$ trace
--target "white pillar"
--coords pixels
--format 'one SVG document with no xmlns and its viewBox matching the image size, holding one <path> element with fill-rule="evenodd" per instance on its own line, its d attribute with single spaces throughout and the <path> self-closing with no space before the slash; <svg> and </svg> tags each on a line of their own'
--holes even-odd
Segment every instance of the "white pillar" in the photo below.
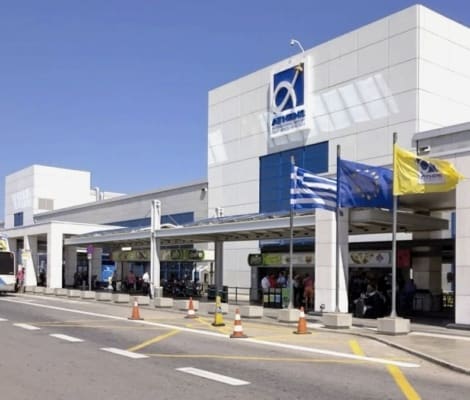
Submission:
<svg viewBox="0 0 470 400">
<path fill-rule="evenodd" d="M 73 285 L 74 281 L 74 275 L 77 269 L 77 246 L 67 246 L 64 248 L 65 270 L 65 281 L 66 285 Z"/>
<path fill-rule="evenodd" d="M 321 305 L 325 305 L 323 311 L 328 312 L 334 312 L 336 307 L 336 228 L 335 213 L 317 208 L 315 220 L 315 311 L 321 311 Z M 339 228 L 340 251 L 339 256 L 339 312 L 348 313 L 347 283 L 348 253 L 348 210 L 343 208 L 340 219 Z"/>
<path fill-rule="evenodd" d="M 215 244 L 215 284 L 217 291 L 221 291 L 222 290 L 223 282 L 223 261 L 224 245 L 223 241 L 216 241 Z"/>
<path fill-rule="evenodd" d="M 25 286 L 36 286 L 37 284 L 37 236 L 24 236 L 24 248 L 22 256 L 23 267 L 25 268 Z"/>
<path fill-rule="evenodd" d="M 63 238 L 62 231 L 53 226 L 55 225 L 51 223 L 49 230 L 47 234 L 47 287 L 52 288 L 62 288 L 62 276 L 63 246 Z"/>
<path fill-rule="evenodd" d="M 160 240 L 155 237 L 155 232 L 161 229 L 161 202 L 158 200 L 152 200 L 151 211 L 150 253 L 150 276 L 151 288 L 154 292 L 154 297 L 160 297 L 162 294 L 160 279 Z"/>
<path fill-rule="evenodd" d="M 96 275 L 97 279 L 98 280 L 100 276 L 102 263 L 102 255 L 103 251 L 102 248 L 96 247 L 94 247 L 94 249 L 91 262 L 91 272 L 92 280 L 94 275 Z"/>
<path fill-rule="evenodd" d="M 458 184 L 456 188 L 456 215 L 455 219 L 456 223 L 455 246 L 455 324 L 470 325 L 470 231 L 469 227 L 470 215 L 470 179 L 465 179 Z M 456 160 L 455 166 L 460 171 L 470 171 L 470 157 L 461 157 Z"/>
</svg>

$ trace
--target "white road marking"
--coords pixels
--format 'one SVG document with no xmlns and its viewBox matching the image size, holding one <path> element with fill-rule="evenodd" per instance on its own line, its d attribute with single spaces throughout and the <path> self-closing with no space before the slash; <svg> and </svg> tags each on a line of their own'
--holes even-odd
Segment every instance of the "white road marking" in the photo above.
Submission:
<svg viewBox="0 0 470 400">
<path fill-rule="evenodd" d="M 9 320 L 2 318 L 1 319 L 0 317 L 0 322 L 4 322 Z"/>
<path fill-rule="evenodd" d="M 176 370 L 208 379 L 234 386 L 248 385 L 250 382 L 245 381 L 234 378 L 228 376 L 222 375 L 208 371 L 190 367 L 184 368 L 177 368 Z"/>
<path fill-rule="evenodd" d="M 51 337 L 53 337 L 70 342 L 83 342 L 84 340 L 74 337 L 62 334 L 50 334 Z"/>
<path fill-rule="evenodd" d="M 101 348 L 101 350 L 116 354 L 130 358 L 136 359 L 149 358 L 146 355 L 128 351 L 116 348 Z"/>
<path fill-rule="evenodd" d="M 37 300 L 46 300 L 51 301 L 64 302 L 74 304 L 82 304 L 87 305 L 91 303 L 89 303 L 77 300 L 72 300 L 68 298 L 65 296 L 61 298 L 51 297 L 44 295 L 22 295 L 21 297 L 21 301 L 25 301 L 33 302 Z"/>
<path fill-rule="evenodd" d="M 28 330 L 40 330 L 40 328 L 35 326 L 24 323 L 15 323 L 12 325 Z"/>
<path fill-rule="evenodd" d="M 449 335 L 433 333 L 423 332 L 411 332 L 408 334 L 416 336 L 422 336 L 431 337 L 442 338 L 452 340 L 457 340 L 470 341 L 470 337 L 464 336 Z"/>
<path fill-rule="evenodd" d="M 316 329 L 324 328 L 325 326 L 324 324 L 320 323 L 307 323 L 307 327 L 309 328 Z"/>
<path fill-rule="evenodd" d="M 264 341 L 247 338 L 239 343 L 254 343 L 258 345 L 263 345 L 267 347 L 275 347 L 299 351 L 305 354 L 306 352 L 348 359 L 386 365 L 393 365 L 406 368 L 416 368 L 421 366 L 419 364 L 392 360 L 372 357 L 362 356 L 352 354 L 307 347 Z M 66 312 L 116 320 L 150 326 L 154 326 L 196 334 L 200 335 L 216 337 L 223 339 L 232 340 L 227 335 L 211 331 L 206 331 L 159 323 L 142 320 L 129 320 L 128 318 L 74 309 L 34 303 L 29 303 L 25 302 L 24 304 L 30 306 L 56 310 Z M 11 299 L 0 299 L 0 301 L 13 302 Z M 19 301 L 13 301 L 19 303 Z"/>
</svg>

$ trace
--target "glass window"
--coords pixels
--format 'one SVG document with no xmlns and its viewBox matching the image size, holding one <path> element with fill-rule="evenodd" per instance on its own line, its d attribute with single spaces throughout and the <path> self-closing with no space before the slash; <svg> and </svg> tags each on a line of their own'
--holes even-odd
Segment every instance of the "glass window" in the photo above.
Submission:
<svg viewBox="0 0 470 400">
<path fill-rule="evenodd" d="M 295 164 L 312 172 L 320 174 L 328 171 L 328 142 L 320 143 L 267 155 L 260 158 L 260 212 L 264 213 L 284 211 L 289 211 L 291 161 L 291 156 L 294 156 Z"/>
<path fill-rule="evenodd" d="M 23 226 L 23 212 L 19 212 L 14 214 L 14 226 Z"/>
</svg>

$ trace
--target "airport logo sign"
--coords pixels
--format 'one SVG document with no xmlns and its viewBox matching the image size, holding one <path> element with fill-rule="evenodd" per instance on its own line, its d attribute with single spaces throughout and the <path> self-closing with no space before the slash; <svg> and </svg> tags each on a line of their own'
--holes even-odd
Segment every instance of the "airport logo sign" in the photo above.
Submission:
<svg viewBox="0 0 470 400">
<path fill-rule="evenodd" d="M 294 131 L 306 129 L 305 73 L 304 72 L 304 63 L 300 63 L 292 67 L 273 74 L 271 88 L 271 100 L 270 109 L 271 113 L 270 122 L 270 133 L 271 137 L 286 135 Z"/>
<path fill-rule="evenodd" d="M 416 162 L 418 170 L 418 180 L 419 184 L 427 185 L 440 184 L 445 184 L 445 177 L 440 171 L 437 166 L 434 165 L 431 161 L 419 158 L 416 158 Z"/>
</svg>

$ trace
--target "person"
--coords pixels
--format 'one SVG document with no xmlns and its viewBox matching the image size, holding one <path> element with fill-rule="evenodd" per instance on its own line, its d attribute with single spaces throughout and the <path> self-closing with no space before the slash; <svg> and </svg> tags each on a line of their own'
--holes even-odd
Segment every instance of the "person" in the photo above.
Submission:
<svg viewBox="0 0 470 400">
<path fill-rule="evenodd" d="M 130 270 L 127 277 L 127 287 L 129 292 L 130 292 L 136 289 L 135 288 L 136 278 L 134 273 L 133 270 Z"/>
<path fill-rule="evenodd" d="M 413 278 L 409 278 L 405 283 L 403 287 L 403 311 L 406 315 L 410 315 L 413 311 L 413 303 L 417 288 Z"/>
<path fill-rule="evenodd" d="M 271 287 L 269 277 L 270 276 L 266 275 L 262 278 L 261 282 L 261 286 L 263 290 L 263 292 L 268 292 L 269 288 Z"/>
<path fill-rule="evenodd" d="M 41 265 L 39 272 L 39 279 L 38 286 L 46 286 L 46 273 L 43 267 Z"/>
<path fill-rule="evenodd" d="M 150 285 L 150 276 L 148 272 L 149 271 L 145 271 L 142 277 L 143 285 L 143 291 L 145 295 L 149 294 L 150 299 L 152 299 L 152 295 Z"/>
<path fill-rule="evenodd" d="M 112 276 L 111 280 L 111 284 L 113 289 L 113 292 L 116 292 L 117 288 L 117 274 L 116 270 L 114 270 Z"/>
<path fill-rule="evenodd" d="M 265 301 L 265 297 L 267 297 L 268 299 L 269 290 L 271 287 L 269 276 L 267 273 L 262 279 L 261 281 L 262 297 L 262 302 L 264 305 Z"/>
<path fill-rule="evenodd" d="M 277 286 L 277 281 L 276 277 L 274 273 L 270 273 L 269 276 L 270 288 L 276 288 Z"/>
<path fill-rule="evenodd" d="M 25 268 L 20 264 L 18 267 L 17 278 L 17 284 L 18 292 L 23 293 L 25 288 L 24 287 L 25 272 Z"/>
<path fill-rule="evenodd" d="M 377 290 L 377 286 L 373 283 L 367 285 L 366 292 L 364 298 L 364 305 L 363 318 L 382 318 L 385 314 L 385 297 L 381 292 Z"/>
<path fill-rule="evenodd" d="M 277 282 L 277 287 L 278 287 L 282 288 L 287 287 L 287 280 L 284 272 L 282 271 L 280 271 L 278 275 Z"/>
<path fill-rule="evenodd" d="M 306 310 L 311 309 L 313 308 L 314 302 L 313 304 L 314 298 L 314 283 L 313 279 L 308 272 L 307 274 L 306 272 L 304 280 L 303 278 L 304 293 L 304 297 L 305 305 Z"/>
<path fill-rule="evenodd" d="M 293 287 L 294 307 L 296 308 L 300 308 L 302 304 L 303 288 L 302 280 L 300 275 L 297 273 L 294 277 L 293 283 Z"/>
</svg>

